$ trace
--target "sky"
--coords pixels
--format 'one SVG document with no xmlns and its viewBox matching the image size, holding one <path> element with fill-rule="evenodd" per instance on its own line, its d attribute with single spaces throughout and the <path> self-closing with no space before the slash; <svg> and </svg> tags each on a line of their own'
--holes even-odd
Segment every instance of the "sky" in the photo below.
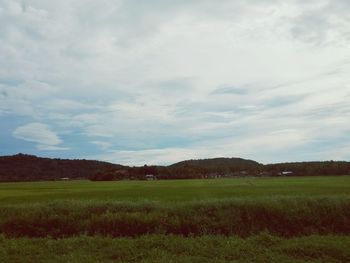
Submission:
<svg viewBox="0 0 350 263">
<path fill-rule="evenodd" d="M 350 160 L 350 0 L 252 0 L 248 1 L 238 0 L 62 0 L 58 1 L 36 0 L 0 0 L 0 155 L 23 153 L 57 158 L 94 159 L 129 165 L 158 164 L 170 164 L 181 160 L 220 157 L 241 157 L 265 163 L 320 160 Z"/>
</svg>

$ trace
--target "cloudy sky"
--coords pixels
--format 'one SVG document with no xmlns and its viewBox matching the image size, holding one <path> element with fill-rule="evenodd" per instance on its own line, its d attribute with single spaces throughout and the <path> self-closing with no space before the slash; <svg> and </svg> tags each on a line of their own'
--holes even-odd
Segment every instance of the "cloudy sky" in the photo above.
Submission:
<svg viewBox="0 0 350 263">
<path fill-rule="evenodd" d="M 263 163 L 310 160 L 350 160 L 350 0 L 253 0 L 249 1 L 237 0 L 62 0 L 58 1 L 36 0 L 0 0 L 0 155 L 11 155 L 19 152 L 51 157 L 96 159 L 131 165 L 154 164 L 167 164 L 189 158 L 238 157 L 254 159 Z"/>
</svg>

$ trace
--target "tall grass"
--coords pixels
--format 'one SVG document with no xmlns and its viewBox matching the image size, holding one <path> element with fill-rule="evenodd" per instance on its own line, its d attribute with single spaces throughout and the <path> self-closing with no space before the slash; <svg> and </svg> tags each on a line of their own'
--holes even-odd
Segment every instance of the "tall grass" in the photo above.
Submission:
<svg viewBox="0 0 350 263">
<path fill-rule="evenodd" d="M 236 237 L 212 236 L 190 237 L 156 235 L 144 236 L 136 238 L 127 238 L 91 237 L 82 236 L 56 240 L 45 238 L 25 238 L 11 239 L 0 236 L 0 254 L 1 262 L 52 263 L 59 262 L 110 263 L 115 262 L 166 263 L 170 262 L 177 263 L 210 263 L 245 262 L 306 263 L 329 263 L 350 262 L 350 237 L 338 236 L 316 236 L 300 237 L 288 239 L 277 237 L 263 233 L 244 239 Z"/>
<path fill-rule="evenodd" d="M 122 202 L 110 202 L 86 201 L 82 202 L 70 201 L 25 205 L 0 206 L 0 233 L 8 237 L 49 237 L 58 238 L 85 235 L 93 236 L 97 235 L 117 237 L 122 236 L 133 237 L 151 234 L 166 234 L 186 236 L 209 235 L 236 235 L 244 237 L 262 232 L 268 232 L 275 235 L 286 237 L 317 234 L 350 234 L 350 198 L 332 197 L 317 198 L 293 197 L 214 200 L 210 201 L 181 203 L 171 203 L 165 204 L 146 202 L 142 203 Z"/>
</svg>

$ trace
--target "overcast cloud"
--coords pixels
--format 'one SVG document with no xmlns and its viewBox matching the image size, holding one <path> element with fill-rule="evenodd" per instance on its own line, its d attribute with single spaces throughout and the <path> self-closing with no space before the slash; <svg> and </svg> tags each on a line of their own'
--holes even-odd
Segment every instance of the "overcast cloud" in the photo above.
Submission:
<svg viewBox="0 0 350 263">
<path fill-rule="evenodd" d="M 286 161 L 317 160 L 350 160 L 350 0 L 229 1 L 201 0 L 67 0 L 55 1 L 33 0 L 0 0 L 0 155 L 6 155 L 21 152 L 51 157 L 100 159 L 124 164 L 167 164 L 188 158 L 233 157 L 251 158 L 264 163 Z"/>
</svg>

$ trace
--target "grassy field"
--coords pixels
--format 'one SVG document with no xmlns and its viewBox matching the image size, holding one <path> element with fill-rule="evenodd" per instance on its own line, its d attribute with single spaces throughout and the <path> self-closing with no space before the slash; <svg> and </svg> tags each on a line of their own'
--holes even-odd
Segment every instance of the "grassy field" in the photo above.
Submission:
<svg viewBox="0 0 350 263">
<path fill-rule="evenodd" d="M 3 262 L 278 262 L 350 262 L 350 180 L 350 176 L 334 177 L 251 178 L 207 180 L 147 181 L 95 182 L 83 181 L 10 183 L 0 183 L 0 257 Z"/>
<path fill-rule="evenodd" d="M 73 263 L 77 262 L 92 263 L 132 262 L 153 263 L 220 263 L 233 262 L 290 263 L 294 262 L 303 263 L 329 263 L 350 262 L 350 237 L 338 236 L 311 236 L 287 239 L 275 237 L 267 234 L 262 234 L 244 239 L 234 237 L 212 236 L 191 237 L 187 238 L 176 236 L 144 236 L 133 239 L 129 238 L 89 237 L 84 236 L 55 240 L 56 239 L 41 238 L 30 239 L 26 238 L 12 239 L 0 238 L 0 254 L 1 262 L 36 263 Z"/>
<path fill-rule="evenodd" d="M 255 198 L 283 196 L 287 197 L 292 196 L 320 197 L 329 196 L 350 196 L 350 176 L 339 176 L 337 177 L 307 177 L 273 178 L 248 178 L 205 180 L 175 180 L 153 181 L 125 181 L 103 182 L 77 181 L 6 183 L 0 183 L 0 204 L 6 204 L 55 201 L 60 200 L 77 200 L 84 201 L 88 200 L 105 201 L 134 201 L 179 202 L 233 198 L 244 198 L 251 197 Z"/>
</svg>

